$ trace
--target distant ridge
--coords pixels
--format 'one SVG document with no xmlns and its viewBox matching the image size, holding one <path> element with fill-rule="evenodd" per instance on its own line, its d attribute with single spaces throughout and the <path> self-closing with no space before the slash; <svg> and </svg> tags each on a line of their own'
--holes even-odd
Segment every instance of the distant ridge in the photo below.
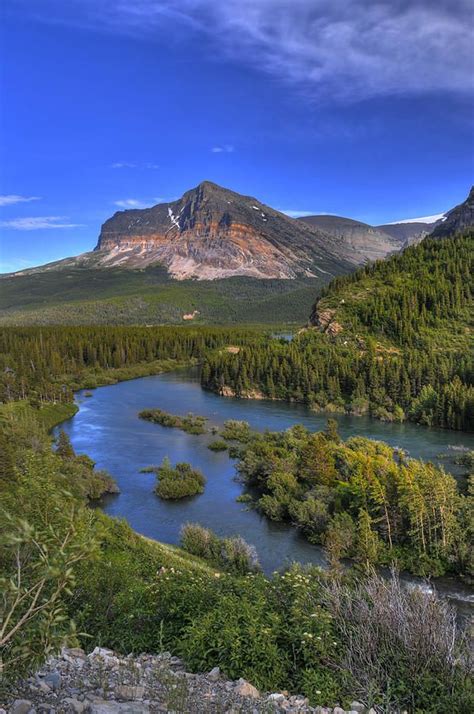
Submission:
<svg viewBox="0 0 474 714">
<path fill-rule="evenodd" d="M 403 241 L 389 233 L 365 223 L 344 217 L 328 215 L 314 215 L 298 219 L 314 228 L 319 229 L 335 237 L 346 244 L 347 248 L 351 249 L 354 255 L 364 256 L 360 262 L 377 260 L 397 251 L 402 247 Z"/>
</svg>

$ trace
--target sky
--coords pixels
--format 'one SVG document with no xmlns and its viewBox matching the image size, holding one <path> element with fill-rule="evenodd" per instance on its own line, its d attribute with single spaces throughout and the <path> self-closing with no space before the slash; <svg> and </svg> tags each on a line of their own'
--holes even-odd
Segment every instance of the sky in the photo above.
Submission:
<svg viewBox="0 0 474 714">
<path fill-rule="evenodd" d="M 0 156 L 0 272 L 9 272 L 93 249 L 103 221 L 117 211 L 176 199 L 203 180 L 211 180 L 293 215 L 332 213 L 376 224 L 442 213 L 465 199 L 474 178 L 474 70 L 473 3 L 469 0 L 139 0 L 2 0 Z"/>
</svg>

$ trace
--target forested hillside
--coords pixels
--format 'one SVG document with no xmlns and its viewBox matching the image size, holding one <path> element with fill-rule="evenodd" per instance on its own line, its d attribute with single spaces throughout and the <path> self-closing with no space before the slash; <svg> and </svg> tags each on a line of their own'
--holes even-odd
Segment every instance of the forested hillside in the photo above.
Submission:
<svg viewBox="0 0 474 714">
<path fill-rule="evenodd" d="M 331 282 L 314 308 L 311 318 L 311 328 L 299 335 L 290 343 L 268 343 L 241 349 L 236 355 L 218 351 L 206 358 L 202 373 L 203 385 L 220 392 L 248 396 L 253 389 L 268 397 L 302 401 L 317 409 L 363 413 L 389 420 L 409 419 L 424 424 L 471 431 L 474 427 L 474 370 L 472 332 L 473 303 L 472 298 L 472 263 L 474 239 L 471 234 L 442 240 L 427 240 L 386 261 L 379 262 Z"/>
</svg>

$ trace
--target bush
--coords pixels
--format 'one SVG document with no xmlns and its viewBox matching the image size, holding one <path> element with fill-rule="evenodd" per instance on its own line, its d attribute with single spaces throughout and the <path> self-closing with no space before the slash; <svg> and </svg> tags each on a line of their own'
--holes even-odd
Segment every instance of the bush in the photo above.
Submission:
<svg viewBox="0 0 474 714">
<path fill-rule="evenodd" d="M 172 500 L 192 496 L 203 493 L 206 480 L 202 473 L 198 470 L 192 468 L 190 464 L 186 463 L 178 463 L 174 469 L 171 465 L 169 459 L 165 458 L 161 466 L 156 470 L 157 480 L 155 491 L 160 498 Z"/>
<path fill-rule="evenodd" d="M 229 448 L 228 447 L 227 443 L 223 440 L 218 439 L 208 444 L 208 448 L 212 451 L 217 452 L 225 451 Z"/>
<path fill-rule="evenodd" d="M 228 678 L 244 677 L 261 689 L 280 689 L 285 686 L 288 667 L 289 653 L 282 650 L 278 643 L 282 616 L 269 607 L 266 593 L 267 583 L 260 575 L 234 583 L 223 583 L 220 598 L 218 604 L 200 617 L 195 617 L 185 630 L 179 649 L 186 662 L 196 671 L 207 671 L 217 662 Z"/>
<path fill-rule="evenodd" d="M 222 438 L 228 441 L 237 441 L 242 443 L 246 443 L 250 440 L 252 435 L 249 424 L 245 421 L 235 420 L 230 419 L 224 422 L 224 427 L 221 433 Z"/>
<path fill-rule="evenodd" d="M 386 711 L 408 710 L 427 712 L 472 712 L 473 692 L 469 677 L 469 656 L 465 636 L 459 632 L 454 609 L 434 592 L 429 594 L 417 589 L 404 588 L 395 572 L 389 580 L 373 572 L 353 587 L 348 587 L 335 578 L 327 582 L 324 599 L 338 635 L 344 645 L 331 660 L 333 666 L 346 669 L 352 678 L 354 695 L 365 699 L 373 697 L 368 703 L 382 705 Z"/>
<path fill-rule="evenodd" d="M 241 536 L 221 539 L 209 529 L 193 523 L 187 523 L 182 527 L 180 544 L 186 551 L 230 572 L 237 574 L 244 574 L 258 571 L 260 567 L 256 550 L 253 545 L 248 544 Z"/>
</svg>

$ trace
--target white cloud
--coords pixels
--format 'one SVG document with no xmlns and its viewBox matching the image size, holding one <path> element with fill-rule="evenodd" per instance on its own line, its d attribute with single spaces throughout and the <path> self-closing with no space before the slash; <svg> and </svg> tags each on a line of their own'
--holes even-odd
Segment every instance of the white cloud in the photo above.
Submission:
<svg viewBox="0 0 474 714">
<path fill-rule="evenodd" d="M 328 214 L 323 214 L 320 212 L 315 211 L 293 210 L 288 210 L 284 209 L 286 210 L 281 210 L 281 213 L 283 213 L 288 216 L 294 218 L 310 216 L 316 215 L 326 215 Z"/>
<path fill-rule="evenodd" d="M 40 197 L 34 196 L 28 197 L 19 195 L 11 194 L 6 195 L 0 195 L 0 206 L 7 206 L 15 204 L 40 200 Z"/>
<path fill-rule="evenodd" d="M 152 37 L 171 32 L 174 38 L 186 32 L 206 35 L 215 54 L 246 63 L 281 80 L 294 84 L 319 98 L 330 96 L 346 100 L 364 99 L 384 95 L 407 95 L 431 92 L 471 92 L 474 88 L 472 66 L 472 0 L 321 0 L 68 0 L 42 0 L 49 8 L 43 15 L 44 21 L 69 23 L 104 31 Z M 27 7 L 30 0 L 22 0 Z"/>
<path fill-rule="evenodd" d="M 18 218 L 4 221 L 0 221 L 0 226 L 17 230 L 26 230 L 24 231 L 43 229 L 65 229 L 81 227 L 84 225 L 82 224 L 70 223 L 63 223 L 68 218 L 61 216 L 44 216 L 40 217 L 32 217 Z"/>
<path fill-rule="evenodd" d="M 211 152 L 214 153 L 233 153 L 234 151 L 234 146 L 229 144 L 224 144 L 226 145 L 218 145 L 211 148 Z"/>
<path fill-rule="evenodd" d="M 128 162 L 123 161 L 119 162 L 115 162 L 111 164 L 111 168 L 115 169 L 134 168 L 142 169 L 155 170 L 159 168 L 158 164 L 151 162 L 140 163 L 132 162 Z"/>
<path fill-rule="evenodd" d="M 121 208 L 128 209 L 138 209 L 145 208 L 150 206 L 150 202 L 146 202 L 136 199 L 131 198 L 127 199 L 118 200 L 114 201 L 114 205 L 115 205 Z"/>
</svg>

